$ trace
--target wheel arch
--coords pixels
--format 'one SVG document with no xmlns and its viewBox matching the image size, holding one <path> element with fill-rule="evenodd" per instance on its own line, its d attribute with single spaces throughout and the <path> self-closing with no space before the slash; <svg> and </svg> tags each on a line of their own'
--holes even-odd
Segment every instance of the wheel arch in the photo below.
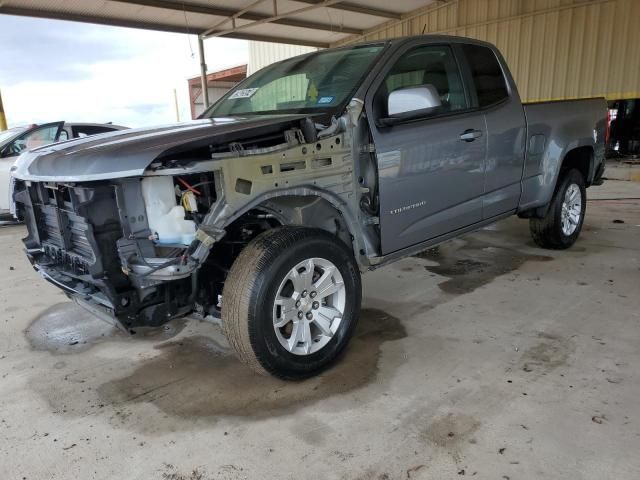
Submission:
<svg viewBox="0 0 640 480">
<path fill-rule="evenodd" d="M 593 145 L 585 144 L 580 144 L 576 142 L 568 146 L 560 156 L 560 160 L 554 170 L 552 183 L 553 187 L 548 189 L 541 187 L 541 193 L 545 193 L 543 199 L 537 201 L 538 205 L 519 212 L 518 215 L 522 218 L 542 218 L 546 215 L 553 197 L 564 174 L 571 169 L 577 169 L 583 176 L 587 188 L 593 183 L 595 164 L 595 153 Z"/>
<path fill-rule="evenodd" d="M 593 147 L 590 145 L 581 145 L 573 148 L 567 151 L 563 157 L 556 180 L 556 185 L 565 172 L 571 169 L 576 169 L 581 173 L 585 181 L 585 184 L 588 188 L 592 182 L 594 174 L 594 163 L 595 153 Z"/>
<path fill-rule="evenodd" d="M 239 221 L 251 211 L 258 210 L 271 214 L 280 225 L 297 225 L 318 228 L 329 232 L 337 236 L 352 250 L 357 260 L 361 254 L 362 239 L 359 233 L 357 220 L 345 201 L 334 193 L 312 187 L 294 187 L 272 191 L 256 197 L 227 217 L 221 227 L 226 228 L 235 222 Z"/>
</svg>

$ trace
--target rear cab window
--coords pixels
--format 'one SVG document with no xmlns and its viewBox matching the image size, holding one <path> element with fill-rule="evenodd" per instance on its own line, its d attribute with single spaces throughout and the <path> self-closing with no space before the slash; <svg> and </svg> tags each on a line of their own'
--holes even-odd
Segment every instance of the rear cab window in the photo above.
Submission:
<svg viewBox="0 0 640 480">
<path fill-rule="evenodd" d="M 460 46 L 466 58 L 476 95 L 478 107 L 483 108 L 497 104 L 509 97 L 506 81 L 501 67 L 495 53 L 489 48 L 481 45 L 465 44 Z"/>
</svg>

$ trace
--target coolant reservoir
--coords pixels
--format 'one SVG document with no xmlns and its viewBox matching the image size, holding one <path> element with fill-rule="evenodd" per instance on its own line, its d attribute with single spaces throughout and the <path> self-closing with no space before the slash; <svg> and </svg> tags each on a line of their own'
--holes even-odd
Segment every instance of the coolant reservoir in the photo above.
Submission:
<svg viewBox="0 0 640 480">
<path fill-rule="evenodd" d="M 178 244 L 189 245 L 195 238 L 196 227 L 193 221 L 185 219 L 185 211 L 183 207 L 177 205 L 176 196 L 172 177 L 165 176 L 147 177 L 142 180 L 142 193 L 146 207 L 149 229 L 158 236 L 154 243 L 161 244 Z"/>
</svg>

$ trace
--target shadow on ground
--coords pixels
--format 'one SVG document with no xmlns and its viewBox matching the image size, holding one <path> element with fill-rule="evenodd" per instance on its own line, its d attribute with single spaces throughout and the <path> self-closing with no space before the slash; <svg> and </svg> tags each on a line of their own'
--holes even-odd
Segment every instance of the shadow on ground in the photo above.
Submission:
<svg viewBox="0 0 640 480">
<path fill-rule="evenodd" d="M 205 417 L 225 415 L 258 417 L 271 416 L 280 412 L 291 412 L 292 407 L 299 406 L 336 394 L 346 392 L 367 384 L 376 376 L 382 343 L 403 338 L 407 334 L 399 320 L 381 311 L 364 309 L 355 335 L 344 357 L 332 368 L 320 376 L 300 382 L 288 382 L 256 374 L 236 359 L 229 349 L 204 336 L 195 336 L 160 344 L 156 348 L 160 351 L 160 355 L 140 365 L 128 376 L 107 383 L 98 387 L 98 394 L 107 403 L 119 404 L 135 402 L 147 402 L 153 404 L 166 413 L 179 416 Z"/>
</svg>

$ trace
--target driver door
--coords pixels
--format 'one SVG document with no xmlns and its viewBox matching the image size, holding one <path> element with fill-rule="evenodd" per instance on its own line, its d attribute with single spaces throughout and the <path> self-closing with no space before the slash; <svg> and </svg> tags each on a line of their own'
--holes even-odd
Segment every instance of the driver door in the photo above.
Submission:
<svg viewBox="0 0 640 480">
<path fill-rule="evenodd" d="M 381 246 L 383 255 L 412 246 L 473 224 L 482 220 L 482 202 L 486 149 L 486 129 L 483 114 L 472 109 L 455 52 L 455 46 L 415 43 L 397 52 L 381 79 L 372 85 L 373 96 L 367 101 L 368 117 L 374 119 L 371 128 L 376 150 L 379 174 L 379 187 Z M 426 86 L 430 91 L 436 90 L 440 98 L 440 105 L 417 115 L 409 111 L 405 121 L 395 115 L 393 123 L 380 122 L 381 118 L 390 118 L 388 111 L 389 94 L 395 90 Z"/>
</svg>

